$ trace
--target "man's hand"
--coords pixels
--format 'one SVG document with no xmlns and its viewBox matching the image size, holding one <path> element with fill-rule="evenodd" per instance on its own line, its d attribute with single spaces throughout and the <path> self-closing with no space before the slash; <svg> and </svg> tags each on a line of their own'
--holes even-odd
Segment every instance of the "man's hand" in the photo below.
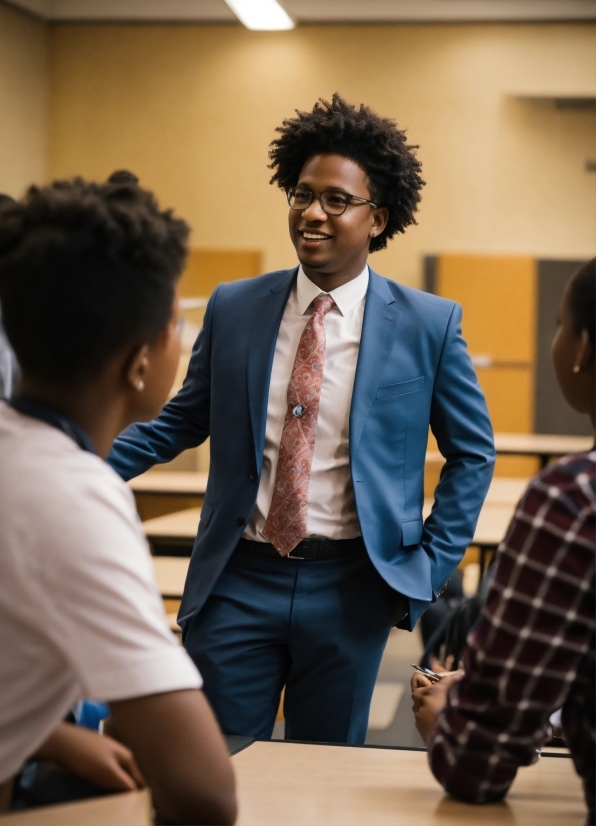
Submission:
<svg viewBox="0 0 596 826">
<path fill-rule="evenodd" d="M 92 783 L 101 788 L 114 791 L 125 791 L 143 788 L 146 784 L 130 749 L 108 736 L 103 736 L 91 730 L 68 723 L 62 723 L 38 750 L 34 756 L 40 759 L 54 762 L 67 771 Z"/>
<path fill-rule="evenodd" d="M 428 744 L 428 739 L 435 725 L 437 717 L 447 701 L 447 694 L 451 686 L 464 676 L 463 670 L 444 675 L 438 682 L 432 682 L 419 672 L 414 674 L 411 681 L 413 705 L 412 709 L 415 717 L 416 727 L 424 741 Z"/>
</svg>

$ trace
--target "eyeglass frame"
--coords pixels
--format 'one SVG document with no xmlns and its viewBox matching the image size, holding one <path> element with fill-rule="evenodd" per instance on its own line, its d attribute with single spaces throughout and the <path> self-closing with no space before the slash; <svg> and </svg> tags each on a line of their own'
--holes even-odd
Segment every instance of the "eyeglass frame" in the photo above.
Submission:
<svg viewBox="0 0 596 826">
<path fill-rule="evenodd" d="M 301 189 L 300 191 L 310 195 L 309 203 L 303 207 L 296 207 L 291 205 L 290 200 L 294 196 L 298 187 L 290 187 L 286 192 L 288 203 L 291 209 L 295 211 L 303 211 L 309 208 L 312 204 L 315 197 L 318 198 L 321 209 L 328 215 L 336 217 L 343 215 L 350 205 L 358 205 L 367 204 L 374 208 L 378 208 L 377 204 L 367 199 L 339 190 L 326 190 L 320 193 L 316 193 L 308 189 Z M 322 196 L 332 192 L 345 196 L 348 200 L 343 210 L 338 213 L 330 213 L 323 207 Z M 357 204 L 349 203 L 353 200 L 361 202 Z"/>
</svg>

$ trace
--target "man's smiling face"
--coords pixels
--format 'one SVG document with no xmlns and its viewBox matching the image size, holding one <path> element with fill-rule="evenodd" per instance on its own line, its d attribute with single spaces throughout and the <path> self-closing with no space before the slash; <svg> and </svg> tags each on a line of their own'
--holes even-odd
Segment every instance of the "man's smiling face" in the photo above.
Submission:
<svg viewBox="0 0 596 826">
<path fill-rule="evenodd" d="M 319 200 L 316 196 L 305 210 L 290 209 L 289 220 L 290 236 L 306 275 L 322 289 L 330 290 L 357 277 L 363 270 L 367 259 L 370 240 L 374 233 L 380 234 L 387 221 L 387 210 L 373 207 L 361 201 L 350 202 L 343 215 L 328 215 L 322 208 Z M 343 156 L 318 154 L 313 156 L 306 161 L 300 175 L 297 187 L 319 195 L 323 193 L 338 193 L 351 195 L 366 200 L 373 200 L 364 170 L 353 161 Z"/>
</svg>

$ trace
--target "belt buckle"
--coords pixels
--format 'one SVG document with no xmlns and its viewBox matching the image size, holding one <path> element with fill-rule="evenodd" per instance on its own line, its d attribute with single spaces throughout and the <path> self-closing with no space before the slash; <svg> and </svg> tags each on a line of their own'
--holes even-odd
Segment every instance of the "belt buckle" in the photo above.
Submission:
<svg viewBox="0 0 596 826">
<path fill-rule="evenodd" d="M 287 556 L 286 558 L 290 559 L 299 560 L 304 560 L 307 558 L 305 557 L 299 556 L 295 556 L 293 555 L 293 551 L 291 551 Z"/>
</svg>

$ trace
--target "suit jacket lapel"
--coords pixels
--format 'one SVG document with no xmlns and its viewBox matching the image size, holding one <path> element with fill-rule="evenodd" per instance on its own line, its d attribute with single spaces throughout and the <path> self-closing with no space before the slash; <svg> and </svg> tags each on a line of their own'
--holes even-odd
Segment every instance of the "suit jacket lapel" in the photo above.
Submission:
<svg viewBox="0 0 596 826">
<path fill-rule="evenodd" d="M 270 378 L 277 337 L 284 310 L 297 273 L 296 269 L 280 272 L 273 286 L 267 288 L 257 297 L 250 315 L 251 325 L 247 357 L 248 401 L 257 468 L 260 475 L 263 455 Z"/>
<path fill-rule="evenodd" d="M 350 451 L 351 459 L 355 456 L 370 408 L 376 396 L 378 388 L 398 330 L 398 322 L 401 312 L 396 306 L 394 297 L 385 280 L 370 270 L 370 281 L 367 293 L 362 332 L 354 385 L 350 415 Z"/>
</svg>

